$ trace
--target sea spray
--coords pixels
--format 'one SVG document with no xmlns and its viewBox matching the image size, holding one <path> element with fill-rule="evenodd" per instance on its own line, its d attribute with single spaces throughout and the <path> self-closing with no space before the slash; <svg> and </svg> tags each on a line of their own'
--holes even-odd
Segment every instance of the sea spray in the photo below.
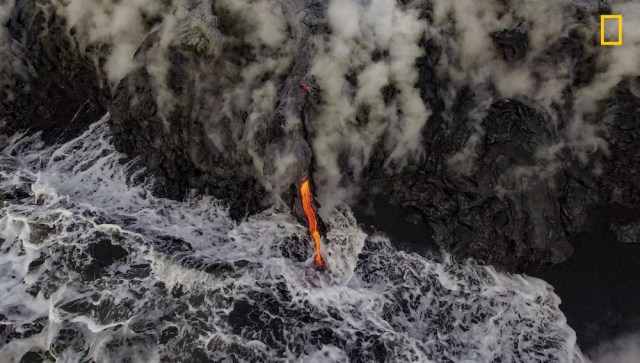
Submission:
<svg viewBox="0 0 640 363">
<path fill-rule="evenodd" d="M 81 136 L 63 145 L 44 147 L 35 136 L 13 138 L 0 159 L 0 186 L 5 200 L 0 211 L 0 292 L 5 298 L 0 303 L 0 355 L 16 361 L 28 353 L 67 361 L 90 359 L 98 362 L 175 360 L 180 361 L 235 359 L 242 361 L 322 361 L 326 359 L 372 361 L 528 361 L 550 362 L 585 361 L 576 345 L 575 335 L 558 307 L 560 300 L 544 281 L 528 277 L 504 274 L 470 261 L 455 261 L 447 255 L 437 259 L 397 250 L 385 236 L 364 234 L 348 208 L 340 207 L 329 214 L 324 254 L 332 266 L 325 274 L 307 269 L 313 246 L 303 243 L 309 231 L 286 211 L 270 209 L 237 223 L 230 219 L 223 204 L 206 196 L 178 202 L 153 196 L 149 191 L 154 183 L 135 164 L 113 150 L 108 129 L 108 114 Z"/>
</svg>

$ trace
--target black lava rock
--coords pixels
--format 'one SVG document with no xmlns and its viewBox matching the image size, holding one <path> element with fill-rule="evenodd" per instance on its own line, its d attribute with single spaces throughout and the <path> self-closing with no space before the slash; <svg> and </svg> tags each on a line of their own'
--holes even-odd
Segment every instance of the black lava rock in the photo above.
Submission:
<svg viewBox="0 0 640 363">
<path fill-rule="evenodd" d="M 115 262 L 126 257 L 129 254 L 127 250 L 117 245 L 112 244 L 110 240 L 106 239 L 102 239 L 97 242 L 91 244 L 87 249 L 88 252 L 92 259 L 91 263 L 83 267 L 83 273 L 86 279 L 91 280 L 98 278 L 106 268 Z"/>
<path fill-rule="evenodd" d="M 7 26 L 13 53 L 1 55 L 9 61 L 13 60 L 7 74 L 0 74 L 0 113 L 0 128 L 9 135 L 19 130 L 41 131 L 44 142 L 51 143 L 66 141 L 78 135 L 90 124 L 96 121 L 106 113 L 106 105 L 110 96 L 100 86 L 99 71 L 86 53 L 80 50 L 78 45 L 68 33 L 64 18 L 58 16 L 54 5 L 48 1 L 32 0 L 17 0 Z"/>
<path fill-rule="evenodd" d="M 528 36 L 526 32 L 516 28 L 512 29 L 506 29 L 496 32 L 490 34 L 495 44 L 501 52 L 503 57 L 507 62 L 512 63 L 523 60 L 526 55 L 529 45 Z"/>
</svg>

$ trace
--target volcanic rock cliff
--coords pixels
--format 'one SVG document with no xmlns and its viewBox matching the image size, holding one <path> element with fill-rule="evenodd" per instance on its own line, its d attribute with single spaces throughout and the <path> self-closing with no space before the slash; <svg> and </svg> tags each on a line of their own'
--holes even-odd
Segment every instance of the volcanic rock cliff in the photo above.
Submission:
<svg viewBox="0 0 640 363">
<path fill-rule="evenodd" d="M 491 48 L 507 71 L 526 61 L 540 68 L 571 64 L 560 92 L 563 102 L 537 103 L 535 97 L 508 97 L 499 84 L 467 85 L 454 73 L 442 72 L 443 63 L 453 60 L 446 28 L 436 36 L 425 30 L 416 45 L 422 54 L 412 64 L 417 77 L 409 89 L 396 79 L 386 83 L 375 96 L 386 109 L 399 108 L 390 117 L 406 117 L 411 109 L 404 103 L 413 91 L 430 111 L 424 114 L 424 126 L 415 130 L 421 151 L 410 157 L 397 159 L 387 137 L 378 137 L 375 143 L 357 150 L 349 148 L 365 140 L 354 137 L 352 146 L 340 142 L 336 166 L 340 183 L 327 183 L 328 175 L 316 177 L 316 168 L 327 168 L 317 140 L 330 125 L 328 113 L 331 91 L 313 57 L 321 57 L 323 42 L 336 36 L 325 2 L 299 1 L 270 2 L 268 10 L 282 20 L 279 32 L 286 38 L 267 38 L 268 23 L 258 30 L 245 13 L 250 11 L 228 2 L 186 1 L 167 11 L 172 21 L 142 12 L 144 33 L 130 60 L 134 66 L 115 82 L 107 68 L 111 44 L 87 41 L 78 26 L 71 26 L 58 6 L 43 0 L 18 0 L 6 17 L 1 49 L 10 57 L 2 64 L 0 116 L 5 135 L 21 130 L 42 131 L 45 141 L 53 143 L 73 136 L 108 110 L 116 145 L 122 152 L 141 161 L 158 182 L 158 194 L 181 199 L 193 193 L 209 193 L 229 204 L 232 217 L 240 219 L 277 203 L 288 207 L 302 220 L 298 187 L 303 178 L 311 178 L 315 190 L 331 194 L 334 188 L 345 186 L 346 202 L 364 211 L 373 199 L 403 209 L 408 228 L 416 224 L 427 227 L 436 243 L 458 256 L 474 258 L 515 271 L 531 263 L 558 263 L 570 258 L 573 248 L 569 240 L 583 229 L 591 208 L 616 203 L 637 210 L 640 196 L 637 184 L 640 90 L 638 74 L 625 74 L 606 96 L 594 102 L 596 111 L 583 116 L 577 127 L 596 128 L 591 134 L 607 147 L 586 149 L 567 136 L 575 125 L 575 100 L 581 89 L 598 85 L 597 33 L 585 32 L 608 7 L 593 0 L 591 6 L 567 5 L 574 22 L 570 31 L 546 43 L 544 50 L 532 55 L 531 22 L 521 19 L 508 28 L 487 33 Z M 434 24 L 437 11 L 431 1 L 398 1 L 398 8 L 425 23 Z M 365 78 L 362 64 L 344 73 L 334 70 L 356 101 Z M 349 124 L 361 131 L 371 125 L 372 109 L 363 102 Z M 393 64 L 397 60 L 389 49 L 374 49 L 366 62 Z M 637 228 L 627 227 L 638 221 L 627 221 L 625 225 L 613 227 L 624 242 L 640 239 Z M 357 153 L 367 149 L 368 158 Z M 362 156 L 366 163 L 353 162 Z"/>
</svg>

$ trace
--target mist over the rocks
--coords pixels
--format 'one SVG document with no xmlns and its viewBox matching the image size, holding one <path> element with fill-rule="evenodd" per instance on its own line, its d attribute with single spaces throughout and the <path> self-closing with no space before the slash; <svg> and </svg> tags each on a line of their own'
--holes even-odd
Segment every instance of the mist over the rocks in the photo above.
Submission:
<svg viewBox="0 0 640 363">
<path fill-rule="evenodd" d="M 77 109 L 74 125 L 107 108 L 113 116 L 112 126 L 119 149 L 140 158 L 154 175 L 165 194 L 179 198 L 198 190 L 229 201 L 236 218 L 271 205 L 287 206 L 299 215 L 294 188 L 305 176 L 311 178 L 323 218 L 339 205 L 360 203 L 363 193 L 384 193 L 391 202 L 414 210 L 433 228 L 436 241 L 446 247 L 470 231 L 480 232 L 481 245 L 494 240 L 517 258 L 490 256 L 481 251 L 463 254 L 512 267 L 531 257 L 546 262 L 562 262 L 572 253 L 566 237 L 584 221 L 586 212 L 571 204 L 572 188 L 588 187 L 589 193 L 576 197 L 596 203 L 622 199 L 616 193 L 627 176 L 591 193 L 608 169 L 617 141 L 634 130 L 618 127 L 620 108 L 627 110 L 637 103 L 633 87 L 640 73 L 639 11 L 633 2 L 571 1 L 454 1 L 336 0 L 148 1 L 25 1 L 5 1 L 1 6 L 3 61 L 3 120 L 9 130 L 46 129 L 46 125 L 30 125 L 28 119 L 47 117 L 46 104 L 26 111 L 29 97 L 57 86 L 52 81 L 36 87 L 10 87 L 16 79 L 44 79 L 51 66 L 69 86 L 56 88 L 55 108 L 66 105 L 63 115 Z M 624 13 L 626 27 L 623 47 L 603 47 L 598 44 L 599 14 Z M 488 202 L 489 219 L 507 220 L 502 231 L 475 231 L 489 220 L 475 212 L 463 217 L 453 211 Z M 60 45 L 55 49 L 37 37 L 45 32 Z M 87 100 L 70 90 L 88 90 Z M 615 100 L 615 91 L 630 95 Z"/>
<path fill-rule="evenodd" d="M 398 210 L 404 227 L 421 226 L 426 232 L 418 237 L 424 244 L 431 240 L 461 260 L 469 257 L 508 271 L 522 272 L 533 266 L 562 263 L 574 254 L 576 236 L 589 231 L 589 221 L 600 207 L 621 207 L 631 212 L 606 222 L 617 243 L 634 244 L 639 238 L 640 189 L 636 180 L 640 169 L 640 6 L 634 1 L 572 0 L 548 1 L 531 0 L 143 0 L 0 0 L 0 148 L 17 132 L 39 133 L 47 146 L 72 140 L 108 111 L 114 146 L 150 173 L 155 194 L 183 201 L 194 195 L 210 195 L 223 202 L 236 222 L 272 207 L 291 213 L 301 222 L 305 221 L 298 191 L 301 181 L 310 180 L 322 234 L 330 232 L 324 222 L 345 204 L 384 220 L 386 208 Z M 623 46 L 600 46 L 600 16 L 604 13 L 624 16 Z M 602 348 L 595 361 L 636 353 Z"/>
<path fill-rule="evenodd" d="M 70 89 L 90 89 L 89 104 L 63 90 L 56 106 L 73 96 L 68 108 L 81 106 L 73 122 L 82 125 L 83 110 L 91 109 L 93 115 L 106 107 L 113 116 L 112 126 L 119 149 L 143 159 L 167 195 L 181 197 L 198 190 L 230 201 L 237 217 L 274 204 L 296 209 L 291 189 L 305 177 L 311 177 L 323 217 L 341 204 L 357 204 L 365 192 L 385 192 L 393 203 L 417 209 L 433 228 L 436 240 L 446 247 L 465 228 L 477 229 L 484 217 L 457 218 L 461 228 L 450 228 L 449 207 L 438 200 L 438 193 L 460 205 L 494 199 L 493 220 L 507 212 L 507 232 L 482 232 L 487 243 L 493 239 L 525 260 L 533 252 L 538 260 L 560 262 L 572 253 L 565 235 L 578 227 L 585 213 L 563 204 L 574 180 L 580 185 L 595 185 L 606 170 L 616 141 L 614 91 L 631 93 L 623 108 L 636 103 L 633 88 L 640 70 L 639 10 L 633 2 L 571 1 L 452 1 L 336 0 L 148 1 L 33 1 L 4 1 L 0 13 L 4 25 L 0 46 L 7 50 L 2 61 L 4 99 L 2 117 L 9 130 L 46 128 L 26 121 L 23 101 L 54 84 L 23 88 L 9 87 L 15 79 L 43 79 L 48 63 L 61 70 L 59 79 L 71 79 Z M 626 27 L 623 47 L 603 47 L 598 44 L 599 14 L 624 13 Z M 48 46 L 36 36 L 48 31 L 61 46 L 48 52 L 48 62 L 36 63 Z M 514 263 L 472 252 L 473 257 L 508 265 Z M 595 202 L 620 199 L 607 193 L 587 198 Z M 36 115 L 44 115 L 45 105 L 34 108 Z M 412 191 L 398 189 L 393 183 L 403 184 Z M 486 174 L 487 169 L 499 170 L 495 175 Z M 80 80 L 79 69 L 88 69 Z"/>
</svg>

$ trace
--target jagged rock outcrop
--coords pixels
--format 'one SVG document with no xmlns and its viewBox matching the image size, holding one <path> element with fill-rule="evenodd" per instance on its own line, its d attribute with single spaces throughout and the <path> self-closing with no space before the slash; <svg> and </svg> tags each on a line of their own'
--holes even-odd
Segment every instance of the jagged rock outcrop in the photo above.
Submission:
<svg viewBox="0 0 640 363">
<path fill-rule="evenodd" d="M 367 190 L 382 190 L 390 202 L 418 212 L 421 216 L 421 223 L 428 223 L 433 230 L 435 241 L 458 256 L 479 258 L 489 263 L 509 268 L 514 268 L 531 260 L 560 263 L 571 255 L 572 247 L 568 242 L 562 222 L 560 200 L 565 194 L 565 180 L 562 174 L 536 175 L 535 151 L 553 139 L 553 131 L 542 112 L 515 100 L 505 99 L 493 104 L 483 123 L 486 133 L 480 145 L 477 166 L 468 176 L 446 166 L 446 159 L 455 144 L 456 135 L 438 131 L 431 136 L 431 148 L 423 164 L 412 165 L 388 182 L 378 165 L 372 165 L 365 180 Z"/>
<path fill-rule="evenodd" d="M 522 60 L 525 56 L 527 52 L 529 44 L 527 33 L 519 28 L 514 28 L 512 29 L 505 29 L 501 31 L 492 33 L 491 35 L 496 45 L 500 50 L 504 59 L 511 63 L 512 62 L 516 62 Z"/>
<path fill-rule="evenodd" d="M 300 219 L 304 217 L 296 191 L 302 179 L 310 177 L 311 151 L 305 137 L 304 122 L 307 117 L 306 95 L 298 88 L 309 66 L 308 42 L 309 25 L 301 26 L 293 36 L 297 39 L 296 56 L 285 69 L 273 69 L 257 60 L 259 53 L 265 51 L 249 41 L 251 26 L 242 22 L 233 14 L 222 11 L 217 16 L 212 14 L 216 7 L 205 1 L 187 9 L 176 29 L 168 31 L 176 34 L 167 49 L 161 49 L 160 30 L 150 34 L 135 55 L 141 66 L 123 79 L 114 94 L 114 100 L 109 108 L 112 113 L 112 126 L 119 149 L 132 156 L 140 155 L 159 183 L 165 194 L 178 199 L 193 191 L 210 194 L 229 203 L 232 217 L 237 219 L 257 212 L 268 206 L 270 195 L 275 188 Z M 163 73 L 154 74 L 157 58 L 166 56 L 170 61 Z M 288 115 L 296 115 L 302 123 L 295 125 L 285 125 Z M 252 69 L 252 79 L 243 72 Z"/>
<path fill-rule="evenodd" d="M 469 114 L 474 112 L 475 94 L 468 88 L 461 91 L 452 104 L 453 122 L 443 129 L 443 100 L 436 90 L 443 86 L 435 73 L 440 53 L 439 45 L 430 40 L 422 43 L 427 55 L 419 60 L 421 97 L 435 111 L 423 131 L 424 158 L 410 165 L 390 179 L 384 169 L 384 162 L 388 156 L 379 148 L 362 178 L 361 187 L 365 192 L 357 207 L 366 211 L 372 199 L 378 200 L 378 218 L 383 218 L 385 206 L 401 206 L 405 212 L 406 227 L 423 232 L 424 227 L 413 228 L 412 224 L 426 225 L 436 243 L 460 257 L 471 257 L 511 270 L 520 270 L 531 264 L 563 262 L 572 255 L 573 247 L 568 241 L 583 229 L 591 210 L 600 206 L 620 202 L 631 208 L 638 208 L 636 186 L 629 185 L 639 165 L 636 155 L 637 128 L 640 124 L 636 118 L 638 79 L 624 80 L 619 84 L 615 93 L 601 105 L 602 113 L 595 118 L 607 120 L 606 132 L 601 135 L 610 146 L 610 154 L 594 153 L 586 163 L 566 150 L 561 152 L 552 160 L 545 160 L 540 154 L 563 138 L 558 131 L 561 126 L 553 123 L 549 114 L 533 105 L 512 98 L 494 101 L 481 123 L 483 134 L 478 134 Z M 584 47 L 580 33 L 571 38 L 562 38 L 540 56 L 551 62 L 567 62 L 574 64 L 572 88 L 593 82 L 595 70 L 594 57 Z M 525 58 L 529 45 L 527 33 L 522 25 L 491 34 L 495 46 L 509 64 Z M 621 239 L 628 240 L 635 229 L 629 225 L 614 227 Z M 591 9 L 577 8 L 582 19 L 608 11 L 601 8 Z M 460 153 L 465 160 L 473 160 L 473 167 L 450 162 Z M 594 165 L 601 165 L 603 170 L 594 174 Z M 474 135 L 476 144 L 468 144 Z"/>
<path fill-rule="evenodd" d="M 316 86 L 309 72 L 315 44 L 309 38 L 332 34 L 323 18 L 324 8 L 310 1 L 291 1 L 279 3 L 287 22 L 286 33 L 293 41 L 287 47 L 267 46 L 251 41 L 256 29 L 227 9 L 210 2 L 188 1 L 172 15 L 176 21 L 152 27 L 134 56 L 135 66 L 112 91 L 107 85 L 101 48 L 82 49 L 72 30 L 46 0 L 18 0 L 6 26 L 14 66 L 4 73 L 0 117 L 4 121 L 3 132 L 9 134 L 21 129 L 41 131 L 48 142 L 65 140 L 109 110 L 117 148 L 132 157 L 138 157 L 158 182 L 161 194 L 180 199 L 193 192 L 210 194 L 228 203 L 233 219 L 260 211 L 281 197 L 297 216 L 303 219 L 298 194 L 300 179 L 313 178 L 316 155 L 311 150 L 315 131 L 308 126 L 322 104 L 322 90 L 315 86 L 312 93 L 300 91 L 300 83 Z M 425 52 L 416 61 L 418 94 L 432 114 L 421 133 L 424 155 L 398 171 L 388 171 L 389 152 L 380 141 L 356 182 L 362 197 L 356 208 L 365 208 L 367 199 L 376 198 L 407 212 L 407 225 L 428 226 L 436 243 L 460 257 L 471 257 L 515 271 L 532 262 L 563 262 L 573 253 L 569 238 L 582 230 L 591 208 L 616 202 L 635 209 L 640 203 L 637 181 L 640 92 L 639 79 L 624 79 L 610 98 L 602 103 L 603 135 L 610 148 L 609 153 L 595 152 L 586 163 L 565 151 L 546 161 L 539 152 L 562 141 L 563 116 L 572 105 L 557 105 L 560 124 L 554 125 L 548 112 L 529 100 L 496 97 L 480 122 L 473 121 L 478 96 L 469 88 L 459 89 L 454 100 L 445 100 L 441 91 L 450 80 L 437 72 L 443 47 L 442 40 L 425 36 L 419 44 Z M 594 58 L 584 46 L 584 33 L 560 37 L 548 51 L 537 55 L 549 62 L 574 64 L 571 85 L 564 91 L 570 100 L 572 88 L 592 83 L 596 69 Z M 509 66 L 525 60 L 530 49 L 528 29 L 523 24 L 489 34 L 494 47 Z M 383 102 L 392 103 L 400 92 L 391 83 L 381 89 Z M 634 238 L 638 228 L 613 226 L 624 243 Z M 376 50 L 373 54 L 376 62 L 386 62 L 390 54 Z M 355 70 L 344 76 L 350 86 L 357 87 Z M 580 8 L 583 19 L 598 13 Z M 365 111 L 354 122 L 366 123 Z M 354 173 L 342 165 L 342 169 L 349 178 Z M 597 164 L 601 173 L 592 172 Z"/>
<path fill-rule="evenodd" d="M 3 33 L 5 45 L 1 61 L 3 65 L 0 83 L 0 126 L 7 135 L 20 130 L 42 131 L 43 140 L 50 143 L 63 141 L 79 134 L 86 126 L 100 118 L 106 111 L 109 95 L 102 87 L 100 72 L 91 60 L 86 51 L 74 40 L 65 24 L 65 19 L 56 14 L 55 6 L 50 1 L 36 0 L 17 0 L 12 10 Z"/>
</svg>

